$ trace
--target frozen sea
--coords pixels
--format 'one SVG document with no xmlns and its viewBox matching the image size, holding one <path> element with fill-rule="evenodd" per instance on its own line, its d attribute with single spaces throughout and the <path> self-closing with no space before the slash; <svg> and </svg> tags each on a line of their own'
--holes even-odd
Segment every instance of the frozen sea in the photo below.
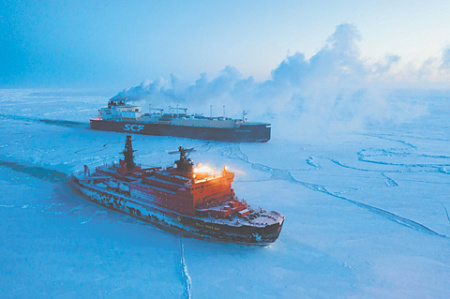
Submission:
<svg viewBox="0 0 450 299">
<path fill-rule="evenodd" d="M 245 144 L 214 142 L 167 137 L 133 136 L 136 160 L 145 165 L 170 165 L 175 157 L 167 154 L 181 146 L 197 148 L 190 156 L 196 162 L 205 162 L 220 169 L 224 164 L 236 173 L 234 188 L 238 196 L 255 205 L 281 212 L 286 218 L 280 237 L 272 246 L 262 248 L 228 244 L 218 244 L 172 235 L 123 214 L 108 210 L 84 199 L 69 186 L 66 175 L 82 170 L 84 164 L 92 167 L 118 159 L 124 145 L 125 134 L 93 131 L 88 128 L 88 119 L 97 115 L 97 109 L 105 105 L 110 93 L 74 90 L 0 90 L 0 256 L 0 298 L 11 298 L 305 298 L 450 298 L 450 91 L 405 91 L 397 93 L 391 100 L 427 107 L 425 113 L 406 122 L 375 123 L 358 130 L 329 134 L 323 138 L 300 134 L 309 128 L 299 128 L 299 137 L 289 138 L 274 123 L 271 142 L 260 144 Z"/>
</svg>

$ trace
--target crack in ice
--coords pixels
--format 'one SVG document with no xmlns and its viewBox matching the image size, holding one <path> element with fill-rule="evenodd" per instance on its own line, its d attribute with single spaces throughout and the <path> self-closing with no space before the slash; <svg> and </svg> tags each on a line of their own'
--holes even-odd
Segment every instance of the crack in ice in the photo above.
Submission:
<svg viewBox="0 0 450 299">
<path fill-rule="evenodd" d="M 415 221 L 395 214 L 386 210 L 379 208 L 350 199 L 329 191 L 322 185 L 309 183 L 298 180 L 294 178 L 289 170 L 272 168 L 272 167 L 249 161 L 248 156 L 241 152 L 240 146 L 236 146 L 238 152 L 233 152 L 233 149 L 231 150 L 235 157 L 244 162 L 251 164 L 252 168 L 254 168 L 271 173 L 270 180 L 285 180 L 290 182 L 299 184 L 311 190 L 323 193 L 336 198 L 340 199 L 364 209 L 370 212 L 381 216 L 384 218 L 406 227 L 411 228 L 417 231 L 428 234 L 445 238 L 448 238 L 448 236 L 436 232 L 422 224 Z M 389 181 L 394 187 L 397 183 L 383 174 Z"/>
</svg>

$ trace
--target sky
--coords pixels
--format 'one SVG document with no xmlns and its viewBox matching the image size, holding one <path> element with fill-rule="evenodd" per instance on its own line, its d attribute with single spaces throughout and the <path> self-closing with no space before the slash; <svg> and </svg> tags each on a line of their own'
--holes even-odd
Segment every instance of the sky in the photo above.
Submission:
<svg viewBox="0 0 450 299">
<path fill-rule="evenodd" d="M 340 25 L 348 24 L 355 28 L 351 46 L 356 48 L 357 58 L 367 68 L 379 69 L 381 65 L 388 65 L 387 81 L 428 82 L 449 82 L 450 56 L 450 1 L 333 1 L 329 0 L 315 1 L 86 1 L 25 1 L 1 1 L 0 6 L 0 88 L 51 87 L 102 87 L 120 90 L 137 85 L 146 80 L 167 79 L 172 75 L 192 83 L 206 74 L 211 78 L 217 77 L 228 67 L 233 67 L 244 77 L 260 82 L 272 79 L 273 73 L 286 61 L 300 53 L 306 62 L 323 50 Z"/>
</svg>

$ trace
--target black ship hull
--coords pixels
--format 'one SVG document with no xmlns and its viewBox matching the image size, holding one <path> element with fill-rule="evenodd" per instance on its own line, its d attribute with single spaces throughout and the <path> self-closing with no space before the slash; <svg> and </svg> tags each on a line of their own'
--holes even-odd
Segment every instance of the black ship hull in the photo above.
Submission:
<svg viewBox="0 0 450 299">
<path fill-rule="evenodd" d="M 97 119 L 91 119 L 90 122 L 91 129 L 109 131 L 158 136 L 169 136 L 186 138 L 236 142 L 268 142 L 271 136 L 271 130 L 270 125 L 262 123 L 244 123 L 234 128 L 195 127 L 191 126 L 179 126 L 167 124 L 157 124 L 137 122 L 127 121 L 116 121 Z"/>
<path fill-rule="evenodd" d="M 157 206 L 138 203 L 124 194 L 113 192 L 106 192 L 85 185 L 72 176 L 73 185 L 89 200 L 104 207 L 124 213 L 151 224 L 163 230 L 187 237 L 191 237 L 203 240 L 218 242 L 263 246 L 267 246 L 276 241 L 281 231 L 284 221 L 277 222 L 273 224 L 264 226 L 253 226 L 222 223 L 199 217 L 192 217 L 176 213 Z"/>
</svg>

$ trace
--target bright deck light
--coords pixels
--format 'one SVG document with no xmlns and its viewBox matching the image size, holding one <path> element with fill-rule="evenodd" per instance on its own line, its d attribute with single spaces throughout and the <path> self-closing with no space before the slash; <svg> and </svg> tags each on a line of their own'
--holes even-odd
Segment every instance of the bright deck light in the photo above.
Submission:
<svg viewBox="0 0 450 299">
<path fill-rule="evenodd" d="M 211 171 L 210 167 L 206 166 L 208 165 L 202 165 L 201 164 L 197 165 L 194 169 L 194 173 L 209 173 Z"/>
</svg>

